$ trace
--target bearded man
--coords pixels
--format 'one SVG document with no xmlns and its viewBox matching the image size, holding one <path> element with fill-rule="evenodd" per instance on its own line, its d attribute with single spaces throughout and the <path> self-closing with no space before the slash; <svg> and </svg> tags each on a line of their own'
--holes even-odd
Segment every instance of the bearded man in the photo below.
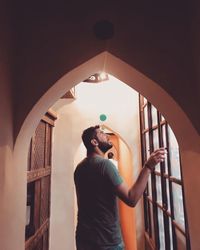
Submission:
<svg viewBox="0 0 200 250">
<path fill-rule="evenodd" d="M 134 185 L 130 189 L 123 180 L 115 166 L 110 160 L 104 158 L 104 154 L 113 146 L 108 137 L 98 125 L 96 126 L 90 127 L 83 131 L 82 138 L 84 144 L 87 150 L 87 157 L 78 164 L 74 173 L 74 178 L 76 189 L 78 208 L 78 220 L 76 232 L 76 242 L 77 250 L 124 250 L 124 245 L 121 232 L 118 209 L 117 202 L 117 198 L 121 199 L 126 204 L 131 207 L 135 206 L 145 190 L 149 175 L 155 168 L 156 164 L 164 160 L 166 152 L 164 148 L 161 148 L 153 152 L 145 163 Z"/>
</svg>

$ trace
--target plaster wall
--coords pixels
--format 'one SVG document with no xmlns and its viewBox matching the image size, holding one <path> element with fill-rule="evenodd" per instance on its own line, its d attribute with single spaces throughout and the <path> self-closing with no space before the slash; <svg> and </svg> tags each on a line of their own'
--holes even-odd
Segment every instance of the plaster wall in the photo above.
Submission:
<svg viewBox="0 0 200 250">
<path fill-rule="evenodd" d="M 25 180 L 25 175 L 21 175 L 20 170 L 20 165 L 13 165 L 13 150 L 12 117 L 11 99 L 10 78 L 6 67 L 0 63 L 0 100 L 1 98 L 0 113 L 2 118 L 0 124 L 0 167 L 0 198 L 1 202 L 0 209 L 0 240 L 1 244 L 0 249 L 4 250 L 23 249 L 24 241 L 24 234 L 17 235 L 19 231 L 23 232 L 25 223 L 25 193 L 20 184 L 21 180 Z M 18 188 L 16 193 L 16 187 Z M 20 211 L 23 213 L 18 213 Z"/>
<path fill-rule="evenodd" d="M 0 249 L 4 250 L 23 249 L 24 247 L 24 234 L 18 234 L 18 232 L 23 232 L 25 223 L 25 193 L 20 184 L 21 180 L 25 180 L 25 176 L 20 173 L 20 164 L 16 166 L 13 162 L 13 119 L 12 86 L 13 82 L 12 67 L 12 55 L 13 50 L 12 45 L 12 35 L 10 9 L 6 1 L 2 1 L 0 11 L 0 87 L 0 112 L 1 116 L 0 127 Z M 15 187 L 19 187 L 17 192 Z"/>
</svg>

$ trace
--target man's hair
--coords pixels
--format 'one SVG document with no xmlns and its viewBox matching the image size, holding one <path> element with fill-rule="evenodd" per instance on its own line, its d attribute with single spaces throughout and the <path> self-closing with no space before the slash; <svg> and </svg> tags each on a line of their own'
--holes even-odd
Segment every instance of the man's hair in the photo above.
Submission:
<svg viewBox="0 0 200 250">
<path fill-rule="evenodd" d="M 98 125 L 94 126 L 92 126 L 84 130 L 82 134 L 82 140 L 87 150 L 90 151 L 93 149 L 93 145 L 91 144 L 91 140 L 95 138 L 96 138 L 96 130 L 100 128 L 100 126 Z"/>
<path fill-rule="evenodd" d="M 111 159 L 113 158 L 114 154 L 111 152 L 108 153 L 108 158 Z"/>
</svg>

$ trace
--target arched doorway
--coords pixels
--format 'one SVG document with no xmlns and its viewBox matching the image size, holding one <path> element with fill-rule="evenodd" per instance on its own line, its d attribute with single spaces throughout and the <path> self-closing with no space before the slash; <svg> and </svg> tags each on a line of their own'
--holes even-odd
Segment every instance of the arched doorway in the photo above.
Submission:
<svg viewBox="0 0 200 250">
<path fill-rule="evenodd" d="M 157 84 L 146 77 L 132 67 L 125 63 L 123 61 L 107 52 L 103 52 L 97 56 L 71 71 L 69 72 L 54 84 L 36 104 L 26 118 L 17 137 L 14 152 L 14 161 L 17 166 L 21 166 L 18 176 L 15 177 L 18 178 L 20 184 L 19 189 L 21 193 L 21 198 L 19 202 L 25 204 L 25 180 L 26 158 L 28 151 L 28 146 L 31 136 L 41 117 L 52 104 L 68 90 L 79 82 L 95 72 L 103 69 L 108 73 L 113 75 L 127 84 L 139 92 L 152 102 L 166 118 L 171 125 L 175 133 L 182 152 L 183 174 L 188 176 L 188 181 L 185 181 L 186 201 L 186 206 L 188 206 L 188 210 L 195 207 L 198 211 L 199 204 L 197 206 L 195 201 L 187 204 L 187 196 L 189 197 L 193 192 L 190 184 L 190 180 L 193 179 L 193 183 L 198 183 L 198 179 L 194 179 L 192 173 L 194 173 L 200 160 L 199 157 L 199 136 L 187 117 L 173 99 Z M 22 224 L 25 223 L 25 205 L 23 210 L 22 208 L 19 214 L 20 220 Z M 187 164 L 189 164 L 191 158 L 196 160 L 196 164 L 188 172 Z M 191 217 L 188 213 L 189 220 L 191 223 L 196 224 L 191 212 Z M 20 231 L 19 236 L 21 239 L 24 232 Z M 189 228 L 195 232 L 195 226 Z M 106 56 L 106 66 L 104 69 L 105 58 Z"/>
<path fill-rule="evenodd" d="M 139 136 L 139 120 L 134 119 L 138 114 L 138 93 L 115 78 L 113 82 L 110 75 L 109 81 L 104 83 L 92 85 L 81 82 L 76 88 L 77 95 L 75 100 L 67 100 L 59 99 L 53 107 L 57 113 L 59 118 L 55 126 L 54 143 L 54 164 L 57 183 L 53 180 L 52 185 L 54 185 L 53 189 L 52 204 L 55 209 L 52 212 L 52 219 L 57 213 L 55 208 L 57 204 L 62 215 L 62 222 L 52 224 L 52 244 L 59 241 L 66 245 L 75 238 L 69 236 L 74 233 L 76 223 L 72 223 L 71 219 L 76 215 L 73 208 L 74 201 L 73 196 L 74 191 L 73 178 L 74 167 L 86 156 L 85 148 L 80 146 L 82 132 L 86 127 L 100 123 L 106 130 L 115 134 L 119 134 L 126 139 L 128 146 L 120 139 L 120 152 L 120 157 L 119 166 L 126 181 L 132 184 L 133 180 L 133 173 L 132 156 L 134 153 L 134 159 L 139 159 L 140 146 L 137 139 Z M 130 209 L 124 205 L 122 208 L 123 212 L 123 226 L 126 232 L 124 232 L 126 245 L 131 249 L 135 249 L 134 245 L 136 240 L 136 233 L 133 232 L 136 227 L 133 218 L 133 209 Z M 107 120 L 103 122 L 99 121 L 99 115 L 102 110 L 107 113 Z M 59 228 L 63 227 L 63 231 L 68 231 L 64 240 L 60 238 Z M 62 211 L 64 211 L 65 215 L 61 211 L 59 197 L 62 192 L 62 204 L 65 203 L 62 207 Z M 61 186 L 68 190 L 67 194 L 59 187 Z M 136 164 L 137 160 L 134 161 L 135 165 L 141 167 L 141 164 Z M 143 217 L 142 210 L 140 208 L 140 217 Z M 117 90 L 113 91 L 113 83 Z M 117 142 L 115 149 L 119 148 Z M 135 128 L 130 135 L 130 130 Z M 103 104 L 101 99 L 103 96 Z M 112 106 L 110 99 L 112 98 Z M 128 111 L 128 115 L 124 114 Z M 108 129 L 113 126 L 113 129 Z M 130 157 L 130 151 L 132 152 Z M 137 216 L 137 221 L 139 220 Z"/>
</svg>

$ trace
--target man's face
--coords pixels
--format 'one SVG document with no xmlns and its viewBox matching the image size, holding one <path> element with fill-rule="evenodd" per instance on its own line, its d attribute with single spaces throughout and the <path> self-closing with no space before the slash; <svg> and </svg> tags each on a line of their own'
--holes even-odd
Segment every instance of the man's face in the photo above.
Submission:
<svg viewBox="0 0 200 250">
<path fill-rule="evenodd" d="M 113 146 L 111 141 L 109 141 L 109 137 L 104 131 L 103 132 L 100 128 L 96 130 L 96 139 L 98 142 L 98 146 L 100 150 L 104 153 L 105 153 Z"/>
</svg>

